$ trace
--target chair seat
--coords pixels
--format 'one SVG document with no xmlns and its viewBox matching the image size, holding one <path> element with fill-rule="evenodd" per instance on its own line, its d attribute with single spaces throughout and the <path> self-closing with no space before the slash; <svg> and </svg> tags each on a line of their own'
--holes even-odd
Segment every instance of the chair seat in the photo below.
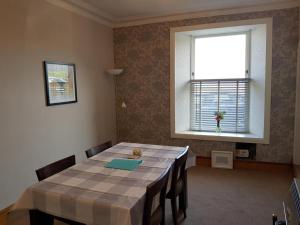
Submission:
<svg viewBox="0 0 300 225">
<path fill-rule="evenodd" d="M 169 199 L 173 198 L 172 197 L 172 193 L 173 194 L 176 196 L 178 196 L 182 191 L 184 187 L 184 183 L 182 179 L 183 178 L 179 178 L 176 184 L 176 185 L 175 189 L 174 194 L 172 190 L 171 190 L 168 192 L 166 197 Z"/>
</svg>

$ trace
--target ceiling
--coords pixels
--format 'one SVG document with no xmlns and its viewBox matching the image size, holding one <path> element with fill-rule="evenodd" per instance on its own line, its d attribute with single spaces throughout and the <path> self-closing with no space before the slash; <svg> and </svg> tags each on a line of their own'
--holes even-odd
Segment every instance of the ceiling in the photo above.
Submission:
<svg viewBox="0 0 300 225">
<path fill-rule="evenodd" d="M 89 13 L 91 17 L 107 21 L 112 24 L 132 21 L 143 20 L 153 18 L 178 15 L 182 15 L 188 13 L 204 12 L 224 9 L 228 10 L 240 8 L 255 7 L 265 5 L 286 4 L 292 2 L 298 2 L 299 5 L 299 0 L 58 0 L 54 1 L 50 0 L 45 0 L 51 3 L 57 2 L 61 2 L 61 4 L 56 4 L 66 8 L 66 4 L 68 4 L 68 9 L 78 12 L 82 10 L 81 14 Z"/>
<path fill-rule="evenodd" d="M 202 11 L 231 8 L 243 7 L 264 4 L 282 2 L 282 0 L 89 0 L 90 3 L 101 10 L 120 20 L 126 20 L 136 18 L 141 18 L 161 16 L 175 14 L 179 14 L 189 12 Z"/>
</svg>

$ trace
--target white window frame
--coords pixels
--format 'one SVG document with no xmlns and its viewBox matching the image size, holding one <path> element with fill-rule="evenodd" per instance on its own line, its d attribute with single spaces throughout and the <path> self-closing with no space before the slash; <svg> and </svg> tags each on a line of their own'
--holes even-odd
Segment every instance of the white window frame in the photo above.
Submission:
<svg viewBox="0 0 300 225">
<path fill-rule="evenodd" d="M 244 20 L 236 21 L 219 23 L 215 23 L 198 25 L 179 27 L 175 27 L 170 29 L 170 90 L 171 122 L 170 126 L 171 130 L 171 138 L 191 139 L 202 140 L 220 141 L 237 142 L 259 143 L 264 144 L 269 144 L 270 134 L 270 119 L 271 97 L 271 85 L 272 63 L 272 34 L 273 18 L 263 18 L 261 19 Z M 240 26 L 250 26 L 259 25 L 261 24 L 266 26 L 266 44 L 265 42 L 266 50 L 265 73 L 264 99 L 263 118 L 263 130 L 261 136 L 253 133 L 245 134 L 219 133 L 207 132 L 201 132 L 186 130 L 176 130 L 175 121 L 176 116 L 175 113 L 176 112 L 175 97 L 176 94 L 175 89 L 175 34 L 179 32 L 189 32 L 197 30 L 201 30 L 217 28 L 222 28 Z"/>
<path fill-rule="evenodd" d="M 229 32 L 220 34 L 206 35 L 200 35 L 194 36 L 192 37 L 191 46 L 191 80 L 195 79 L 194 78 L 195 70 L 195 40 L 198 38 L 205 38 L 214 37 L 229 36 L 245 34 L 246 36 L 246 48 L 245 63 L 246 71 L 248 71 L 246 78 L 250 78 L 251 71 L 250 70 L 251 56 L 250 58 L 251 52 L 251 47 L 250 49 L 251 43 L 251 31 L 243 31 L 241 32 Z"/>
<path fill-rule="evenodd" d="M 214 34 L 204 35 L 200 35 L 192 36 L 191 41 L 191 67 L 190 72 L 191 70 L 190 78 L 191 82 L 193 80 L 198 80 L 196 79 L 195 78 L 195 43 L 196 39 L 203 38 L 218 37 L 229 36 L 240 35 L 244 35 L 246 36 L 246 40 L 245 61 L 245 79 L 249 79 L 249 83 L 250 82 L 251 75 L 250 68 L 251 61 L 250 63 L 251 57 L 250 58 L 251 52 L 251 47 L 250 49 L 251 40 L 251 30 L 247 30 L 249 31 L 234 32 L 230 32 Z M 198 79 L 201 80 L 221 80 L 219 81 L 228 80 L 235 80 L 244 79 L 242 78 L 226 78 L 220 79 L 222 78 L 218 79 Z M 192 127 L 192 121 L 190 118 L 190 127 Z M 200 132 L 210 132 L 208 131 L 197 131 Z M 250 98 L 250 93 L 248 93 L 248 98 Z M 236 133 L 239 134 L 246 134 L 244 133 Z M 249 126 L 249 119 L 248 121 L 248 128 Z M 191 105 L 191 110 L 192 108 L 192 103 Z M 192 97 L 191 95 L 190 100 Z M 214 131 L 209 131 L 212 132 Z M 250 132 L 245 132 L 248 133 Z"/>
</svg>

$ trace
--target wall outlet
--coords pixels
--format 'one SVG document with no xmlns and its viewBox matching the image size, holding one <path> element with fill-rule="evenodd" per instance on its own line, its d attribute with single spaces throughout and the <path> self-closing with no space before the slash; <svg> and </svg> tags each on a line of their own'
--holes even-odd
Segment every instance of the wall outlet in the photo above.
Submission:
<svg viewBox="0 0 300 225">
<path fill-rule="evenodd" d="M 235 156 L 241 158 L 249 158 L 249 150 L 245 149 L 236 149 Z"/>
</svg>

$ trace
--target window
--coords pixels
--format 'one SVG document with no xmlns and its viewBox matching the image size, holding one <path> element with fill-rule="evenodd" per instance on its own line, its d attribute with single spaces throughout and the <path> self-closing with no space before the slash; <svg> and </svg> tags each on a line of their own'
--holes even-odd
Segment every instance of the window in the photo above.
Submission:
<svg viewBox="0 0 300 225">
<path fill-rule="evenodd" d="M 191 130 L 196 131 L 210 131 L 214 132 L 216 129 L 215 112 L 225 112 L 224 120 L 221 121 L 221 128 L 222 132 L 240 133 L 249 133 L 249 76 L 248 62 L 249 56 L 249 45 L 250 32 L 246 33 L 227 34 L 199 37 L 193 38 L 192 47 L 192 72 L 190 85 L 191 97 Z"/>
<path fill-rule="evenodd" d="M 247 76 L 246 72 L 248 68 L 249 63 L 248 62 L 249 57 L 248 56 L 250 32 L 245 33 L 231 34 L 224 34 L 209 36 L 199 37 L 195 37 L 193 46 L 194 54 L 194 67 L 193 69 L 194 79 L 221 79 L 244 78 Z"/>
<path fill-rule="evenodd" d="M 222 132 L 243 133 L 249 133 L 249 79 L 229 79 L 227 80 L 191 80 L 191 130 L 198 131 L 216 131 L 216 122 L 214 114 L 216 111 L 225 112 L 224 120 L 221 121 L 221 128 Z"/>
<path fill-rule="evenodd" d="M 272 18 L 258 19 L 206 24 L 200 25 L 176 27 L 170 29 L 171 46 L 170 51 L 170 66 L 171 138 L 195 139 L 236 142 L 258 143 L 269 144 L 270 122 L 271 84 L 272 56 Z M 221 132 L 216 132 L 217 124 L 214 113 L 218 111 L 226 111 L 224 118 L 221 122 Z"/>
</svg>

